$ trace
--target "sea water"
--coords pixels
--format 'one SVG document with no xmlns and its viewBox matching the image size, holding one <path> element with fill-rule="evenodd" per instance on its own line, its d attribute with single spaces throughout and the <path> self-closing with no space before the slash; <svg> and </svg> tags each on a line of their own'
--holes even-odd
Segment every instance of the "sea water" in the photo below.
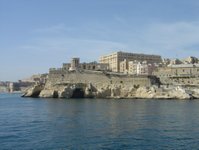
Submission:
<svg viewBox="0 0 199 150">
<path fill-rule="evenodd" d="M 95 149 L 119 150 L 128 149 L 148 150 L 167 149 L 199 149 L 199 100 L 141 100 L 121 99 L 117 100 L 113 99 L 44 99 L 40 98 L 36 99 L 30 98 L 21 98 L 19 94 L 0 94 L 0 149 L 17 149 L 21 150 L 26 149 L 53 149 L 57 150 L 72 149 Z"/>
</svg>

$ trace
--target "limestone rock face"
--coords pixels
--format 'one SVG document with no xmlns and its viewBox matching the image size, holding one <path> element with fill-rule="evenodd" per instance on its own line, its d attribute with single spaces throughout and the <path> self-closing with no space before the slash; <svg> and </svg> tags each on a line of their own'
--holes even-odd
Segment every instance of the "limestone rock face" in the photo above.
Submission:
<svg viewBox="0 0 199 150">
<path fill-rule="evenodd" d="M 141 87 L 137 89 L 136 93 L 136 97 L 139 98 L 143 98 L 150 99 L 155 97 L 155 89 L 152 87 Z"/>
<path fill-rule="evenodd" d="M 73 93 L 73 89 L 70 87 L 68 86 L 63 89 L 64 90 L 59 91 L 59 98 L 71 98 Z"/>
<path fill-rule="evenodd" d="M 58 92 L 52 89 L 46 89 L 42 90 L 39 96 L 39 97 L 48 98 L 58 98 Z"/>
<path fill-rule="evenodd" d="M 85 94 L 86 99 L 87 98 L 91 98 L 95 97 L 97 90 L 90 82 L 86 87 L 84 92 Z"/>
<path fill-rule="evenodd" d="M 136 88 L 132 86 L 118 85 L 114 85 L 102 84 L 102 85 L 97 87 L 97 86 L 90 84 L 75 83 L 71 84 L 70 82 L 70 84 L 48 85 L 45 86 L 45 88 L 41 85 L 36 85 L 29 89 L 24 95 L 24 97 L 33 97 L 54 98 L 77 98 L 79 95 L 79 98 L 129 98 L 134 99 L 132 98 L 153 99 L 188 99 L 199 98 L 199 91 L 197 88 L 189 89 L 184 88 L 180 87 L 174 87 L 168 88 L 164 87 L 158 88 L 157 86 L 143 87 Z"/>
<path fill-rule="evenodd" d="M 136 96 L 137 98 L 154 99 L 192 99 L 193 97 L 190 91 L 188 91 L 181 87 L 172 88 L 167 90 L 154 87 L 140 87 L 136 92 Z"/>
<path fill-rule="evenodd" d="M 95 97 L 98 98 L 110 98 L 111 96 L 111 90 L 109 86 L 104 87 L 98 88 L 96 94 L 95 92 Z"/>
<path fill-rule="evenodd" d="M 34 85 L 34 86 L 30 88 L 24 93 L 23 97 L 38 97 L 40 93 L 43 89 L 44 87 L 41 85 Z"/>
<path fill-rule="evenodd" d="M 192 99 L 193 96 L 192 95 L 188 93 L 189 92 L 184 89 L 180 87 L 176 87 L 176 88 L 170 91 L 169 90 L 169 94 L 171 98 L 182 99 Z"/>
<path fill-rule="evenodd" d="M 85 90 L 85 97 L 88 98 L 92 98 L 93 97 L 93 93 L 92 89 L 91 89 L 88 87 L 86 87 Z"/>
<path fill-rule="evenodd" d="M 120 98 L 121 96 L 121 87 L 116 86 L 112 86 L 114 87 L 111 87 L 111 97 L 114 98 Z"/>
<path fill-rule="evenodd" d="M 192 96 L 197 99 L 199 99 L 199 89 L 197 88 L 198 89 L 194 89 L 190 90 L 192 91 Z"/>
</svg>

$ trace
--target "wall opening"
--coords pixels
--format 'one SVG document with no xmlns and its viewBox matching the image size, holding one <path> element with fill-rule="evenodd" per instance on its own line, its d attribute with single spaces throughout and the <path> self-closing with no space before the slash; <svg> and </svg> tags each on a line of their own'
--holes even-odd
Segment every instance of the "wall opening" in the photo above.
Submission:
<svg viewBox="0 0 199 150">
<path fill-rule="evenodd" d="M 76 88 L 73 92 L 71 99 L 72 98 L 84 98 L 84 92 L 82 88 Z"/>
</svg>

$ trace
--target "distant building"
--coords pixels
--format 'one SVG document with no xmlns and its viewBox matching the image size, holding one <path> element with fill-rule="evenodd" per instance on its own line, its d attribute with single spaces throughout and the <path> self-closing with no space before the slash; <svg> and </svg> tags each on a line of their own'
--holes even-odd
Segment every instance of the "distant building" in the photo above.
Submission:
<svg viewBox="0 0 199 150">
<path fill-rule="evenodd" d="M 140 75 L 152 75 L 152 72 L 155 70 L 156 66 L 155 64 L 149 64 L 145 61 L 141 62 L 135 61 L 130 61 L 129 63 L 129 67 L 128 72 L 129 74 Z"/>
<path fill-rule="evenodd" d="M 121 52 L 116 52 L 105 56 L 101 56 L 99 60 L 100 63 L 104 63 L 109 64 L 110 70 L 114 72 L 118 72 L 122 71 L 123 72 L 124 72 L 124 68 L 121 68 L 121 71 L 120 69 L 120 67 L 124 67 L 126 66 L 123 66 L 127 64 L 121 63 L 121 62 L 125 60 L 126 60 L 128 64 L 129 61 L 141 61 L 139 62 L 147 61 L 149 63 L 160 63 L 162 61 L 161 56 L 157 55 L 140 54 L 132 53 L 123 52 L 119 51 Z"/>
<path fill-rule="evenodd" d="M 183 62 L 179 59 L 175 59 L 170 61 L 170 65 L 176 65 L 183 64 Z"/>
<path fill-rule="evenodd" d="M 71 63 L 71 65 L 69 69 L 71 71 L 78 69 L 80 64 L 80 59 L 78 58 L 72 58 Z"/>
<path fill-rule="evenodd" d="M 170 65 L 167 67 L 162 67 L 157 69 L 153 74 L 159 77 L 186 77 L 195 76 L 199 76 L 199 64 L 179 64 L 177 65 Z"/>
<path fill-rule="evenodd" d="M 45 83 L 48 77 L 48 74 L 39 74 L 35 75 L 32 75 L 31 77 L 24 79 L 23 79 L 18 82 L 23 83 Z"/>
<path fill-rule="evenodd" d="M 81 63 L 80 65 L 80 69 L 87 70 L 104 71 L 110 70 L 109 69 L 109 65 L 107 64 L 99 63 L 95 62 L 91 62 L 89 63 Z"/>
<path fill-rule="evenodd" d="M 71 63 L 63 63 L 62 69 L 63 68 L 65 70 L 69 70 L 71 66 Z"/>
<path fill-rule="evenodd" d="M 133 74 L 136 75 L 137 73 L 137 68 L 138 62 L 136 61 L 130 61 L 129 64 L 129 68 L 128 72 L 129 74 Z"/>
<path fill-rule="evenodd" d="M 119 72 L 123 73 L 127 73 L 129 69 L 129 63 L 125 58 L 123 62 L 122 60 L 120 63 L 120 71 Z"/>
<path fill-rule="evenodd" d="M 86 70 L 101 71 L 108 71 L 109 69 L 109 64 L 103 63 L 98 63 L 94 61 L 94 62 L 87 63 L 83 62 L 85 63 L 80 63 L 80 59 L 78 58 L 73 58 L 71 62 L 72 63 L 64 63 L 62 69 L 70 71 L 77 70 Z"/>
<path fill-rule="evenodd" d="M 191 56 L 183 60 L 183 63 L 186 64 L 194 64 L 199 63 L 199 62 L 198 58 Z"/>
<path fill-rule="evenodd" d="M 142 62 L 143 63 L 139 62 L 137 65 L 137 74 L 140 75 L 148 75 L 149 74 L 148 69 L 149 71 L 148 65 L 146 61 Z"/>
</svg>

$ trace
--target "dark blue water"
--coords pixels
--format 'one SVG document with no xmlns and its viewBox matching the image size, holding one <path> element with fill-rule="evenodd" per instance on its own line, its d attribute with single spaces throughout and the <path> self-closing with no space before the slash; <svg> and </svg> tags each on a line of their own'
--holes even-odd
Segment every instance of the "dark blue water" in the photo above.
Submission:
<svg viewBox="0 0 199 150">
<path fill-rule="evenodd" d="M 157 100 L 106 100 L 84 99 L 63 100 L 51 99 L 42 99 L 20 98 L 20 95 L 12 95 L 0 94 L 0 149 L 49 149 L 56 149 L 60 150 L 65 149 L 108 149 L 150 149 L 199 149 L 199 101 Z"/>
</svg>

